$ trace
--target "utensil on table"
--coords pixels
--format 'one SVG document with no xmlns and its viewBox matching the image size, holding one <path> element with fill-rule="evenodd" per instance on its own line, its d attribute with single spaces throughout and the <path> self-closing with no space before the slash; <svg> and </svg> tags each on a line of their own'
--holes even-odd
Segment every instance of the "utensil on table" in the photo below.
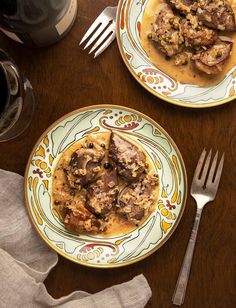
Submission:
<svg viewBox="0 0 236 308">
<path fill-rule="evenodd" d="M 195 200 L 197 204 L 197 210 L 194 224 L 187 248 L 182 266 L 173 296 L 172 300 L 174 305 L 179 305 L 183 304 L 187 286 L 190 271 L 194 249 L 197 236 L 198 229 L 203 208 L 209 202 L 214 200 L 217 192 L 222 172 L 224 160 L 224 153 L 217 168 L 216 167 L 218 156 L 218 151 L 213 160 L 210 170 L 208 175 L 212 151 L 210 151 L 206 159 L 206 150 L 204 149 L 201 155 L 196 168 L 192 183 L 191 190 L 191 195 Z"/>
<path fill-rule="evenodd" d="M 85 49 L 86 49 L 94 43 L 94 44 L 90 51 L 89 50 L 89 54 L 93 52 L 97 49 L 97 50 L 94 55 L 94 59 L 95 58 L 105 50 L 113 41 L 116 37 L 116 19 L 117 7 L 107 7 L 97 18 L 90 27 L 85 34 L 79 44 L 80 45 L 88 39 L 89 39 L 84 48 Z"/>
<path fill-rule="evenodd" d="M 30 123 L 34 110 L 35 102 L 32 87 L 28 79 L 22 76 L 17 66 L 14 62 L 4 51 L 0 49 L 0 142 L 6 141 L 16 137 L 22 133 L 26 129 Z"/>
</svg>

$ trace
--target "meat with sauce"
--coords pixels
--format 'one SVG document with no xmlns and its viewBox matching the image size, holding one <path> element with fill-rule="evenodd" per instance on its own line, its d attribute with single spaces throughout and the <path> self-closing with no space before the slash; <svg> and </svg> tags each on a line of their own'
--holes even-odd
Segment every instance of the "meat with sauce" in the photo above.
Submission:
<svg viewBox="0 0 236 308">
<path fill-rule="evenodd" d="M 196 67 L 200 70 L 207 74 L 211 75 L 219 73 L 221 71 L 224 64 L 227 59 L 230 56 L 232 48 L 232 43 L 220 41 L 219 40 L 216 44 L 209 48 L 205 50 L 203 50 L 199 52 L 191 58 L 195 61 L 195 63 Z"/>
<path fill-rule="evenodd" d="M 184 18 L 181 22 L 181 28 L 182 34 L 184 38 L 186 47 L 194 47 L 205 46 L 209 46 L 214 44 L 218 37 L 218 35 L 216 31 L 208 28 L 204 26 L 199 22 L 198 17 L 190 14 L 188 14 L 185 19 Z"/>
<path fill-rule="evenodd" d="M 75 147 L 69 148 L 59 161 L 54 174 L 53 181 L 53 197 L 54 205 L 53 207 L 60 216 L 67 230 L 79 234 L 95 234 L 108 231 L 112 222 L 113 217 L 122 215 L 127 220 L 131 222 L 130 226 L 133 228 L 133 223 L 139 223 L 149 212 L 157 197 L 152 192 L 157 183 L 157 178 L 151 176 L 147 174 L 150 170 L 150 166 L 146 162 L 147 158 L 143 150 L 119 134 L 114 132 L 101 139 L 95 135 L 89 135 L 84 142 Z M 127 198 L 127 194 L 132 195 L 133 200 L 128 205 Z M 100 167 L 95 172 L 94 168 L 90 171 L 91 166 Z M 131 205 L 131 210 L 130 215 L 126 213 Z M 123 189 L 123 191 L 118 198 L 119 190 Z M 138 194 L 142 194 L 142 200 L 138 198 Z M 85 173 L 80 171 L 85 169 Z M 119 205 L 117 205 L 119 199 Z"/>
<path fill-rule="evenodd" d="M 225 30 L 228 31 L 234 31 L 236 30 L 235 19 L 234 13 L 231 6 L 228 1 L 224 0 L 198 0 L 199 4 L 199 7 L 197 13 L 198 16 L 200 21 L 205 25 L 211 28 L 216 29 L 223 31 Z"/>
<path fill-rule="evenodd" d="M 119 194 L 118 198 L 117 209 L 117 213 L 130 222 L 137 224 L 139 224 L 142 219 L 147 216 L 149 212 L 154 204 L 153 190 L 157 187 L 158 183 L 158 179 L 157 175 L 150 175 L 146 174 L 139 178 L 138 181 L 129 185 Z"/>
<path fill-rule="evenodd" d="M 184 40 L 182 35 L 180 31 L 180 19 L 177 15 L 176 17 L 171 9 L 171 8 L 166 5 L 159 13 L 157 17 L 156 21 L 153 25 L 152 32 L 148 36 L 148 38 L 155 42 L 160 50 L 165 54 L 170 57 L 180 52 L 183 48 L 183 44 Z"/>
<path fill-rule="evenodd" d="M 190 56 L 189 55 L 189 54 L 185 52 L 181 52 L 183 53 L 180 53 L 174 56 L 174 61 L 176 66 L 187 65 L 189 61 Z"/>
<path fill-rule="evenodd" d="M 192 12 L 196 12 L 196 11 L 198 7 L 198 1 L 194 0 L 169 0 L 170 4 L 176 9 L 182 13 L 184 14 L 188 14 Z"/>
<path fill-rule="evenodd" d="M 94 183 L 89 186 L 87 192 L 87 201 L 85 206 L 88 210 L 94 214 L 99 217 L 104 217 L 109 213 L 116 203 L 118 191 L 118 180 L 117 173 L 115 168 L 105 171 L 99 179 Z"/>
<path fill-rule="evenodd" d="M 195 66 L 201 71 L 209 75 L 214 75 L 221 72 L 225 63 L 231 52 L 233 40 L 227 36 L 227 33 L 220 34 L 220 31 L 236 31 L 234 11 L 231 5 L 227 0 L 166 0 L 160 4 L 160 9 L 155 22 L 152 26 L 152 32 L 148 34 L 148 38 L 154 41 L 159 49 L 166 55 L 166 59 L 171 60 L 177 66 L 187 65 L 190 61 L 190 59 L 194 60 Z M 213 59 L 214 65 L 210 64 L 209 58 Z"/>
<path fill-rule="evenodd" d="M 105 230 L 105 222 L 100 219 L 99 219 L 85 209 L 79 213 L 75 214 L 70 210 L 66 209 L 67 214 L 66 215 L 64 222 L 65 227 L 68 231 L 80 234 L 93 233 L 97 233 Z"/>
<path fill-rule="evenodd" d="M 92 232 L 96 233 L 100 231 L 104 230 L 105 226 L 104 222 L 96 217 L 90 212 L 85 208 L 86 201 L 87 197 L 86 191 L 87 190 L 83 189 L 78 192 L 75 192 L 73 196 L 65 194 L 68 197 L 64 200 L 59 201 L 58 198 L 54 201 L 54 206 L 60 214 L 63 221 L 67 230 L 72 232 L 79 233 L 83 233 Z"/>
<path fill-rule="evenodd" d="M 116 133 L 112 133 L 111 135 L 109 153 L 110 158 L 117 169 L 118 174 L 122 177 L 129 181 L 133 181 L 139 178 L 141 174 L 145 173 L 146 161 L 146 157 L 143 151 L 142 151 L 135 145 L 122 137 Z"/>
<path fill-rule="evenodd" d="M 91 183 L 97 179 L 101 170 L 101 165 L 102 161 L 105 156 L 106 151 L 103 145 L 98 142 L 95 137 L 90 136 L 84 146 L 80 148 L 71 155 L 71 159 L 65 171 L 66 172 L 69 183 L 72 188 L 80 189 L 82 187 Z"/>
<path fill-rule="evenodd" d="M 68 200 L 68 199 L 72 199 L 74 197 L 75 193 L 74 189 L 70 187 L 67 177 L 64 171 L 64 164 L 62 163 L 55 169 L 54 180 L 56 181 L 56 185 L 54 187 L 53 194 L 54 202 L 56 206 L 65 204 Z"/>
</svg>

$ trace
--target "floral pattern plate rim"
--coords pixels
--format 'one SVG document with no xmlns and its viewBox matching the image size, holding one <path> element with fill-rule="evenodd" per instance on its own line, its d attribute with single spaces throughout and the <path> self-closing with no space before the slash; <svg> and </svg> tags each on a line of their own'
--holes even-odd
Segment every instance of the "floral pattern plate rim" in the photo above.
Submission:
<svg viewBox="0 0 236 308">
<path fill-rule="evenodd" d="M 34 147 L 29 158 L 25 174 L 25 203 L 30 217 L 36 229 L 45 242 L 61 255 L 77 263 L 93 267 L 103 267 L 107 268 L 123 266 L 136 262 L 150 255 L 164 244 L 175 230 L 181 218 L 185 207 L 187 191 L 187 180 L 186 171 L 182 157 L 177 147 L 165 130 L 150 118 L 139 112 L 125 107 L 113 105 L 95 105 L 76 110 L 64 116 L 51 125 L 41 136 Z M 62 153 L 70 146 L 90 133 L 106 132 L 112 130 L 119 131 L 142 145 L 151 159 L 160 178 L 160 191 L 155 210 L 143 224 L 130 233 L 108 238 L 100 235 L 95 236 L 87 235 L 78 235 L 65 230 L 57 212 L 52 208 L 51 189 L 53 171 Z"/>
<path fill-rule="evenodd" d="M 142 24 L 142 18 L 147 4 L 149 0 L 119 0 L 117 15 L 117 41 L 122 58 L 133 77 L 147 90 L 157 97 L 168 102 L 179 106 L 196 108 L 211 107 L 221 105 L 236 99 L 236 65 L 230 70 L 224 80 L 218 84 L 208 88 L 200 87 L 196 85 L 186 84 L 182 84 L 172 78 L 160 70 L 154 65 L 150 61 L 144 49 L 142 48 L 140 40 L 140 31 Z"/>
</svg>

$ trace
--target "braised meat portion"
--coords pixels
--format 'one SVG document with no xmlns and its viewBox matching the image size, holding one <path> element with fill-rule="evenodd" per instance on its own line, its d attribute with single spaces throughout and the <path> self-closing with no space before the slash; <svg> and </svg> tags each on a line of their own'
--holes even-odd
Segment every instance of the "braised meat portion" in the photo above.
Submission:
<svg viewBox="0 0 236 308">
<path fill-rule="evenodd" d="M 181 29 L 185 42 L 185 46 L 190 47 L 209 46 L 214 44 L 217 39 L 218 36 L 216 31 L 208 28 L 199 23 L 198 17 L 190 14 L 188 14 L 185 19 L 184 18 L 181 22 Z"/>
<path fill-rule="evenodd" d="M 197 11 L 198 5 L 198 1 L 194 0 L 169 0 L 170 4 L 176 9 L 180 11 L 181 13 L 185 14 L 189 14 L 189 13 Z"/>
<path fill-rule="evenodd" d="M 178 66 L 189 64 L 188 63 L 190 59 L 190 56 L 187 54 L 189 53 L 183 52 L 181 53 L 180 53 L 174 56 L 175 65 Z"/>
<path fill-rule="evenodd" d="M 105 230 L 105 224 L 104 222 L 93 215 L 88 211 L 85 212 L 85 208 L 80 214 L 74 215 L 72 211 L 68 210 L 64 222 L 65 227 L 68 231 L 80 234 L 89 233 L 97 233 Z"/>
<path fill-rule="evenodd" d="M 95 137 L 93 141 L 90 140 L 82 147 L 76 151 L 71 155 L 71 159 L 65 171 L 67 175 L 70 186 L 73 188 L 79 189 L 84 186 L 96 180 L 101 170 L 101 163 L 105 155 L 105 149 L 102 145 L 97 142 Z"/>
<path fill-rule="evenodd" d="M 230 56 L 233 40 L 227 33 L 220 33 L 220 31 L 236 31 L 235 15 L 231 3 L 226 0 L 165 0 L 159 7 L 159 12 L 155 21 L 151 26 L 151 31 L 148 35 L 148 38 L 153 41 L 159 49 L 166 55 L 166 59 L 170 60 L 177 66 L 189 65 L 189 70 L 194 65 L 201 71 L 209 75 L 214 75 L 221 72 L 226 59 Z"/>
<path fill-rule="evenodd" d="M 70 187 L 67 177 L 64 171 L 64 167 L 62 163 L 55 171 L 54 176 L 54 181 L 56 181 L 56 185 L 54 185 L 53 196 L 54 200 L 54 204 L 57 206 L 64 204 L 70 199 L 71 199 L 74 197 L 75 193 L 74 189 Z"/>
<path fill-rule="evenodd" d="M 195 62 L 196 67 L 207 74 L 216 74 L 220 72 L 221 71 L 224 64 L 228 57 L 230 56 L 232 48 L 232 43 L 219 41 L 216 44 L 206 50 L 202 50 L 192 57 L 192 58 Z"/>
<path fill-rule="evenodd" d="M 103 217 L 107 215 L 116 203 L 118 192 L 118 180 L 117 173 L 115 167 L 111 170 L 105 171 L 99 179 L 94 183 L 90 185 L 87 191 L 87 201 L 85 206 L 89 211 L 98 216 L 102 216 Z"/>
<path fill-rule="evenodd" d="M 122 137 L 116 133 L 112 133 L 111 136 L 110 142 L 109 155 L 113 163 L 117 169 L 118 174 L 122 177 L 129 181 L 135 180 L 139 178 L 141 174 L 145 172 L 146 162 L 146 157 L 143 151 L 141 151 L 138 147 Z"/>
<path fill-rule="evenodd" d="M 134 222 L 138 223 L 149 213 L 158 196 L 154 193 L 158 183 L 157 177 L 149 175 L 154 171 L 147 162 L 147 158 L 143 149 L 119 134 L 107 132 L 95 135 L 89 135 L 83 140 L 67 149 L 60 159 L 55 169 L 53 176 L 53 208 L 59 215 L 67 230 L 79 234 L 96 234 L 104 232 L 111 235 L 113 230 L 117 231 L 120 225 L 126 228 L 135 229 Z M 127 195 L 131 196 L 130 204 Z M 129 225 L 126 220 L 131 222 Z M 119 194 L 122 189 L 123 192 Z"/>
<path fill-rule="evenodd" d="M 129 185 L 120 193 L 118 197 L 117 212 L 123 217 L 127 220 L 136 224 L 139 224 L 142 219 L 148 214 L 152 207 L 154 203 L 153 190 L 157 187 L 158 183 L 158 175 L 153 175 L 147 174 L 139 178 L 138 181 Z"/>
<path fill-rule="evenodd" d="M 156 42 L 159 49 L 165 54 L 170 57 L 182 51 L 184 39 L 180 31 L 180 18 L 174 14 L 170 7 L 167 6 L 161 10 L 158 15 L 156 21 L 153 25 L 152 31 L 148 36 L 148 38 Z"/>
<path fill-rule="evenodd" d="M 224 0 L 198 0 L 199 4 L 199 7 L 197 13 L 198 16 L 200 21 L 205 25 L 211 28 L 221 30 L 231 31 L 235 31 L 236 30 L 235 19 L 234 13 L 231 6 L 228 1 Z"/>
<path fill-rule="evenodd" d="M 65 225 L 65 228 L 69 231 L 77 233 L 96 232 L 94 233 L 104 230 L 105 226 L 104 222 L 96 217 L 90 212 L 85 208 L 86 201 L 87 197 L 85 188 L 79 191 L 81 192 L 75 194 L 72 198 L 68 198 L 64 204 L 60 212 L 62 218 Z M 61 206 L 60 204 L 56 206 Z"/>
</svg>

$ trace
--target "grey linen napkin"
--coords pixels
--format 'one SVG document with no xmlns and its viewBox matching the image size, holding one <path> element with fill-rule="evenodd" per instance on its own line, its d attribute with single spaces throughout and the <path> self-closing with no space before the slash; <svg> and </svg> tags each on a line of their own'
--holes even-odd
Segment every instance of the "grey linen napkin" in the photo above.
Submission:
<svg viewBox="0 0 236 308">
<path fill-rule="evenodd" d="M 33 227 L 28 218 L 24 204 L 23 177 L 17 174 L 0 170 L 0 205 L 1 209 L 0 222 L 0 307 L 36 307 L 60 307 L 67 308 L 78 307 L 101 308 L 112 307 L 117 308 L 121 307 L 136 308 L 140 308 L 145 306 L 151 296 L 151 290 L 144 276 L 142 275 L 137 276 L 130 281 L 122 284 L 113 286 L 93 295 L 82 291 L 77 291 L 72 293 L 68 296 L 57 299 L 52 298 L 48 293 L 43 283 L 52 268 L 57 264 L 58 258 L 57 254 L 44 243 Z"/>
</svg>

